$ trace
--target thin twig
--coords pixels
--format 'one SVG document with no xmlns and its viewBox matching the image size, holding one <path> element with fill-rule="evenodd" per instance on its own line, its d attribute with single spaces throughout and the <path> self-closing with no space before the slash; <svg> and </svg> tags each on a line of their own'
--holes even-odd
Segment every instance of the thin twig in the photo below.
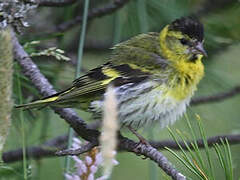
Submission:
<svg viewBox="0 0 240 180">
<path fill-rule="evenodd" d="M 60 156 L 73 155 L 71 156 L 75 155 L 79 155 L 89 151 L 94 147 L 97 146 L 96 144 L 92 143 L 88 143 L 86 144 L 81 146 L 81 148 L 75 149 L 66 149 L 58 151 L 55 153 L 57 156 Z"/>
<path fill-rule="evenodd" d="M 108 15 L 123 7 L 130 0 L 114 0 L 114 1 L 109 3 L 102 7 L 98 8 L 94 8 L 90 10 L 89 11 L 88 16 L 88 20 L 90 20 L 97 17 L 101 17 L 105 15 Z M 82 22 L 83 18 L 82 16 L 77 16 L 73 19 L 68 21 L 61 24 L 57 27 L 57 31 L 63 32 L 68 30 L 72 28 Z"/>
<path fill-rule="evenodd" d="M 191 103 L 189 104 L 194 105 L 198 105 L 208 103 L 212 103 L 222 101 L 228 98 L 234 97 L 235 96 L 239 94 L 240 94 L 240 86 L 235 86 L 235 87 L 225 92 L 219 93 L 209 96 L 205 96 L 192 99 Z"/>
<path fill-rule="evenodd" d="M 233 3 L 237 2 L 237 0 L 220 0 L 222 1 L 216 0 L 206 0 L 198 10 L 194 13 L 191 14 L 198 17 L 206 15 L 216 10 L 217 9 L 225 7 L 230 5 Z M 123 7 L 129 0 L 114 0 L 114 2 L 112 3 L 107 4 L 103 7 L 99 8 L 93 8 L 93 9 L 89 11 L 88 18 L 88 19 L 92 19 L 98 17 L 102 17 L 102 16 L 110 14 Z M 76 16 L 74 19 L 70 20 L 59 25 L 58 24 L 57 30 L 61 32 L 67 31 L 68 30 L 79 24 L 82 20 L 82 16 Z M 212 6 L 212 4 L 215 4 L 215 6 Z"/>
<path fill-rule="evenodd" d="M 207 139 L 208 145 L 210 147 L 217 143 L 221 143 L 221 138 L 222 140 L 227 139 L 230 145 L 240 144 L 240 134 L 235 134 L 237 135 L 220 135 L 211 137 Z M 171 140 L 166 140 L 162 141 L 150 141 L 150 144 L 154 147 L 158 149 L 163 149 L 166 147 L 176 150 L 180 150 L 180 148 L 176 142 Z M 199 148 L 204 148 L 204 143 L 202 139 L 198 139 L 196 142 Z M 179 143 L 184 150 L 188 150 L 188 149 L 183 141 L 179 141 Z M 194 142 L 192 141 L 187 141 L 187 145 L 188 144 L 190 148 L 193 148 L 191 144 Z"/>
</svg>

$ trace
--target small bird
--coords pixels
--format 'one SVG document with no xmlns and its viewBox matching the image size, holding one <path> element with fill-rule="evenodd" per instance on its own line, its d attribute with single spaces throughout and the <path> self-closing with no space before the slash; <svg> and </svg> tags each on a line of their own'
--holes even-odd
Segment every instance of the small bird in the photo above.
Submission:
<svg viewBox="0 0 240 180">
<path fill-rule="evenodd" d="M 66 90 L 34 102 L 17 106 L 17 108 L 23 108 L 27 109 L 44 107 L 48 105 L 54 107 L 77 107 L 86 111 L 90 111 L 95 119 L 100 118 L 102 114 L 104 97 L 106 93 L 105 91 L 108 85 L 112 85 L 116 94 L 118 107 L 118 119 L 122 127 L 126 126 L 135 129 L 157 122 L 162 128 L 173 123 L 185 112 L 190 100 L 197 88 L 197 85 L 204 75 L 204 67 L 201 61 L 203 56 L 207 56 L 206 52 L 203 47 L 204 33 L 203 25 L 194 17 L 182 17 L 165 26 L 160 33 L 152 32 L 138 35 L 128 40 L 114 46 L 108 62 L 96 68 L 91 70 L 84 75 L 73 81 L 72 86 Z"/>
</svg>

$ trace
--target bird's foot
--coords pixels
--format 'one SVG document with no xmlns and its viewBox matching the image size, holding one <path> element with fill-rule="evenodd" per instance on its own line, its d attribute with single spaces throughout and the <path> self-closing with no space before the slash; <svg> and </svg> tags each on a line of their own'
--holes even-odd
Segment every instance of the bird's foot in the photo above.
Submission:
<svg viewBox="0 0 240 180">
<path fill-rule="evenodd" d="M 150 145 L 146 139 L 142 136 L 136 132 L 137 131 L 132 128 L 133 127 L 128 126 L 128 129 L 139 139 L 139 143 L 137 144 L 143 144 L 147 146 L 151 146 Z"/>
<path fill-rule="evenodd" d="M 137 155 L 141 155 L 138 153 L 142 151 L 141 149 L 144 147 L 142 146 L 150 146 L 149 142 L 142 136 L 136 132 L 137 131 L 132 128 L 133 127 L 128 126 L 128 128 L 139 140 L 139 142 L 138 142 L 133 150 Z"/>
</svg>

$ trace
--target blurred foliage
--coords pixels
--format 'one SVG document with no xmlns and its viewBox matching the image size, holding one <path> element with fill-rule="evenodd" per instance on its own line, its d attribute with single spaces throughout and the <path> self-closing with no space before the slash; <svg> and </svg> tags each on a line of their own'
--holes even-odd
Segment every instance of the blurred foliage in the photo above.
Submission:
<svg viewBox="0 0 240 180">
<path fill-rule="evenodd" d="M 110 52 L 109 48 L 117 42 L 125 40 L 144 31 L 160 31 L 162 27 L 176 18 L 186 15 L 195 14 L 201 9 L 208 0 L 144 0 L 145 4 L 140 4 L 142 0 L 132 0 L 122 8 L 114 13 L 100 18 L 96 18 L 88 22 L 86 42 L 83 60 L 83 71 L 94 67 L 107 61 Z M 206 95 L 210 95 L 218 92 L 222 92 L 234 86 L 239 84 L 240 70 L 239 52 L 240 44 L 240 27 L 239 23 L 240 7 L 240 3 L 237 1 L 229 1 L 228 5 L 220 6 L 216 2 L 211 4 L 212 8 L 206 7 L 205 8 L 212 10 L 201 13 L 200 18 L 205 26 L 205 44 L 209 57 L 204 60 L 206 72 L 205 78 L 201 82 L 196 96 Z M 63 33 L 56 32 L 56 28 L 60 24 L 82 14 L 83 7 L 82 0 L 70 6 L 59 8 L 41 7 L 37 9 L 29 19 L 31 25 L 20 38 L 23 44 L 34 40 L 39 40 L 42 42 L 33 47 L 25 49 L 30 53 L 36 52 L 53 47 L 61 48 L 66 52 L 67 56 L 72 58 L 69 62 L 58 61 L 53 58 L 50 62 L 48 57 L 34 57 L 33 60 L 39 67 L 41 71 L 49 80 L 57 90 L 62 90 L 69 86 L 74 78 L 77 54 L 80 25 L 78 24 L 73 28 Z M 200 114 L 207 137 L 221 134 L 240 133 L 239 118 L 240 96 L 235 97 L 219 103 L 207 104 L 189 108 L 187 113 L 190 120 L 194 118 L 195 113 Z M 27 146 L 40 144 L 46 140 L 67 132 L 67 124 L 48 108 L 40 110 L 25 111 L 24 114 L 26 133 L 26 140 Z M 114 170 L 112 179 L 116 180 L 129 179 L 149 179 L 148 168 L 148 160 L 144 161 L 140 158 L 130 153 L 119 153 L 117 158 L 120 163 Z M 29 179 L 62 179 L 64 158 L 48 158 L 37 160 L 28 160 Z M 24 102 L 28 102 L 32 100 L 40 97 L 38 92 L 27 79 L 23 75 L 19 66 L 15 64 L 14 87 L 13 91 L 14 95 L 15 103 L 19 104 L 19 99 L 16 86 L 17 82 L 17 73 L 21 81 Z M 19 116 L 19 112 L 14 109 L 13 116 L 13 124 L 5 151 L 21 147 L 21 132 Z M 0 166 L 0 179 L 22 179 L 23 175 L 23 171 L 22 162 L 18 162 L 5 167 Z M 231 146 L 233 163 L 234 177 L 240 177 L 240 161 L 239 157 L 240 145 Z M 192 173 L 188 171 L 185 167 L 168 152 L 163 152 L 177 168 L 181 172 L 189 177 L 193 177 Z M 170 139 L 170 135 L 166 129 L 161 130 L 157 127 L 153 127 L 154 139 Z M 110 2 L 110 0 L 90 0 L 90 8 L 101 7 Z M 187 123 L 182 120 L 176 122 L 172 127 L 176 127 L 182 131 L 188 132 Z M 221 174 L 222 169 L 213 163 L 216 174 L 216 179 L 224 179 Z M 163 172 L 158 168 L 153 179 L 166 178 Z M 79 111 L 80 116 L 87 121 L 91 119 L 89 114 Z M 146 137 L 147 131 L 143 129 L 138 132 L 142 134 Z M 218 161 L 216 156 L 213 156 L 213 162 Z M 136 138 L 128 133 L 129 138 Z M 202 137 L 199 133 L 197 137 Z M 218 3 L 225 0 L 219 0 Z"/>
</svg>

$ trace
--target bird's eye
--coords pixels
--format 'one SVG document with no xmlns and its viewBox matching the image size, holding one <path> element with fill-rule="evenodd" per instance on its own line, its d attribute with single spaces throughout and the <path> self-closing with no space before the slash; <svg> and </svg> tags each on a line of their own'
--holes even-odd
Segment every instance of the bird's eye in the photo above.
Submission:
<svg viewBox="0 0 240 180">
<path fill-rule="evenodd" d="M 185 45 L 188 44 L 188 40 L 185 39 L 185 38 L 181 38 L 183 39 L 180 39 L 181 44 Z"/>
</svg>

